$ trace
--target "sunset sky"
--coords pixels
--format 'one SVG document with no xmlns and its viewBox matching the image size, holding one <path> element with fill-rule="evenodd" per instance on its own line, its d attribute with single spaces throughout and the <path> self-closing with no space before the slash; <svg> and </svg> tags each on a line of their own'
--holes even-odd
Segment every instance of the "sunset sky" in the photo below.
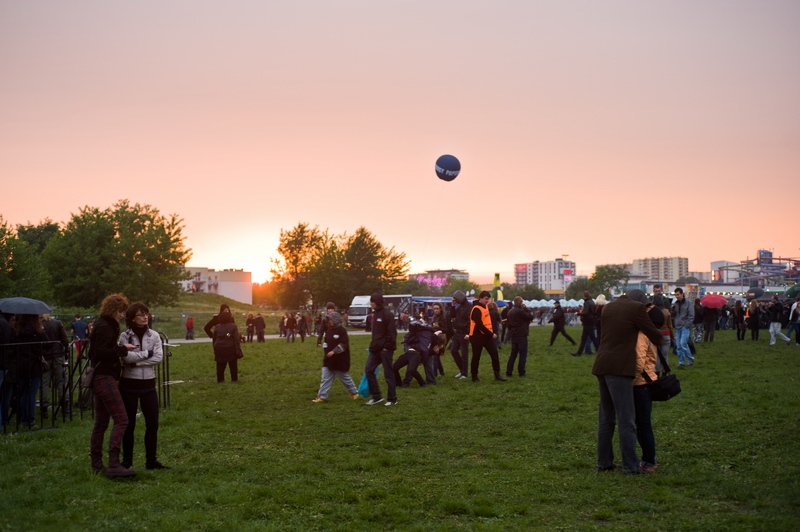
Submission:
<svg viewBox="0 0 800 532">
<path fill-rule="evenodd" d="M 365 226 L 385 245 L 407 253 L 413 271 L 450 268 L 467 269 L 475 282 L 488 282 L 499 271 L 504 282 L 513 282 L 513 264 L 569 256 L 582 275 L 592 274 L 595 264 L 618 263 L 651 256 L 686 256 L 691 271 L 707 271 L 711 261 L 752 259 L 761 247 L 783 257 L 800 257 L 796 202 L 800 181 L 800 0 L 705 1 L 370 0 L 55 2 L 4 0 L 0 7 L 0 214 L 12 225 L 49 219 L 63 223 L 83 205 L 105 208 L 124 198 L 184 217 L 186 243 L 194 252 L 189 265 L 250 270 L 255 282 L 265 281 L 281 230 L 303 221 L 338 234 Z M 463 172 L 450 184 L 436 178 L 433 163 L 445 152 L 460 158 Z"/>
</svg>

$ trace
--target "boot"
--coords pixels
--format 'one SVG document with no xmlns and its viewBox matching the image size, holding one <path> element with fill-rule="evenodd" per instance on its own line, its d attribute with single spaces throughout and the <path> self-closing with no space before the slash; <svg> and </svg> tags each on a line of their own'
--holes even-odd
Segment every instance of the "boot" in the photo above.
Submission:
<svg viewBox="0 0 800 532">
<path fill-rule="evenodd" d="M 494 374 L 495 380 L 502 381 L 504 382 L 507 381 L 507 378 L 506 378 L 501 375 L 499 371 L 495 371 Z"/>
<path fill-rule="evenodd" d="M 136 473 L 133 469 L 128 469 L 122 466 L 119 460 L 119 456 L 120 452 L 118 448 L 109 452 L 109 465 L 104 474 L 109 478 L 124 477 L 130 477 L 136 475 Z"/>
<path fill-rule="evenodd" d="M 102 453 L 90 452 L 91 461 L 91 465 L 93 473 L 97 474 L 105 472 L 105 466 L 104 468 Z"/>
</svg>

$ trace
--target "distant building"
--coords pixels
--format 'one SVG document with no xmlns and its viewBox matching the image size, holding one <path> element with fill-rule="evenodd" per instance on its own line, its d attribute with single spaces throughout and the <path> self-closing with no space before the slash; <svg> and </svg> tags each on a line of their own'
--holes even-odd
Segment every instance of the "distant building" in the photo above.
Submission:
<svg viewBox="0 0 800 532">
<path fill-rule="evenodd" d="M 542 288 L 545 292 L 552 291 L 563 293 L 575 277 L 576 267 L 574 262 L 556 258 L 554 261 L 537 261 L 530 263 L 515 264 L 514 268 L 515 274 L 515 284 L 520 286 L 527 285 L 534 285 Z"/>
<path fill-rule="evenodd" d="M 649 279 L 655 279 L 673 282 L 682 277 L 689 276 L 688 265 L 688 258 L 682 257 L 650 257 L 652 258 L 634 259 L 631 265 L 631 273 L 644 276 Z"/>
<path fill-rule="evenodd" d="M 712 282 L 712 272 L 706 272 L 688 272 L 688 276 L 696 278 L 699 281 L 703 283 L 708 283 Z"/>
<path fill-rule="evenodd" d="M 737 270 L 740 263 L 728 261 L 716 261 L 711 263 L 711 273 L 712 281 L 727 284 L 740 282 L 741 272 Z"/>
<path fill-rule="evenodd" d="M 203 293 L 218 294 L 242 303 L 252 304 L 252 289 L 251 272 L 246 272 L 241 269 L 231 269 L 217 270 L 201 267 L 188 267 L 184 268 L 193 275 L 189 280 L 181 281 L 181 284 L 185 291 Z"/>
<path fill-rule="evenodd" d="M 447 270 L 428 270 L 422 273 L 417 273 L 409 275 L 409 280 L 415 280 L 421 284 L 427 284 L 436 287 L 441 287 L 447 283 L 450 279 L 463 280 L 469 280 L 469 273 L 463 270 L 449 269 Z"/>
</svg>

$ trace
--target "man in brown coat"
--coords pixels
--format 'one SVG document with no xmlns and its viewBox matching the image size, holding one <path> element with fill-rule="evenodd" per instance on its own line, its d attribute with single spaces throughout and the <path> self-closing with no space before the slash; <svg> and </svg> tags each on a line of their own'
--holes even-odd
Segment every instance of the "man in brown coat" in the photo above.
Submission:
<svg viewBox="0 0 800 532">
<path fill-rule="evenodd" d="M 633 382 L 637 372 L 636 344 L 639 332 L 643 332 L 655 345 L 661 345 L 664 337 L 649 318 L 646 309 L 648 299 L 643 291 L 635 289 L 606 305 L 601 317 L 601 335 L 600 344 L 592 371 L 598 380 L 600 396 L 598 425 L 597 464 L 598 471 L 607 471 L 615 468 L 612 440 L 616 422 L 619 424 L 619 436 L 623 472 L 627 474 L 637 474 L 641 472 L 636 451 L 636 433 Z"/>
</svg>

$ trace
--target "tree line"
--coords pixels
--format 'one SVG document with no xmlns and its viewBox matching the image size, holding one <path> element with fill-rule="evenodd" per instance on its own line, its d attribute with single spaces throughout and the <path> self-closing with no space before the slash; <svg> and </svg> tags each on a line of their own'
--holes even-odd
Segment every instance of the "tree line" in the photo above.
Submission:
<svg viewBox="0 0 800 532">
<path fill-rule="evenodd" d="M 125 293 L 130 299 L 142 301 L 151 306 L 169 305 L 177 301 L 182 289 L 178 281 L 189 278 L 184 266 L 191 256 L 191 251 L 184 246 L 183 220 L 175 214 L 163 215 L 151 205 L 132 204 L 127 200 L 121 200 L 109 208 L 82 207 L 63 227 L 48 218 L 38 224 L 22 224 L 13 229 L 0 215 L 0 297 L 25 296 L 40 299 L 65 307 L 96 308 L 106 295 L 117 292 Z"/>
<path fill-rule="evenodd" d="M 140 300 L 151 306 L 170 306 L 176 303 L 182 290 L 180 281 L 190 278 L 184 267 L 191 257 L 191 250 L 185 247 L 183 221 L 177 214 L 163 215 L 154 207 L 121 200 L 109 208 L 83 207 L 62 226 L 48 218 L 38 224 L 21 224 L 13 228 L 0 216 L 0 297 L 26 296 L 44 300 L 65 307 L 96 308 L 108 293 L 123 292 L 132 300 Z M 278 258 L 271 261 L 271 282 L 253 285 L 254 303 L 298 310 L 308 305 L 318 309 L 331 300 L 341 308 L 347 307 L 354 296 L 376 292 L 450 297 L 456 290 L 477 291 L 479 286 L 467 280 L 449 279 L 444 285 L 436 286 L 408 278 L 409 261 L 404 253 L 383 244 L 363 225 L 353 233 L 335 234 L 300 221 L 294 228 L 280 231 Z M 595 295 L 628 280 L 623 267 L 600 266 L 591 278 L 578 278 L 568 288 L 566 298 L 579 298 L 585 288 Z M 535 286 L 504 285 L 504 297 L 509 300 L 518 294 L 527 300 L 545 298 L 544 290 Z"/>
</svg>

